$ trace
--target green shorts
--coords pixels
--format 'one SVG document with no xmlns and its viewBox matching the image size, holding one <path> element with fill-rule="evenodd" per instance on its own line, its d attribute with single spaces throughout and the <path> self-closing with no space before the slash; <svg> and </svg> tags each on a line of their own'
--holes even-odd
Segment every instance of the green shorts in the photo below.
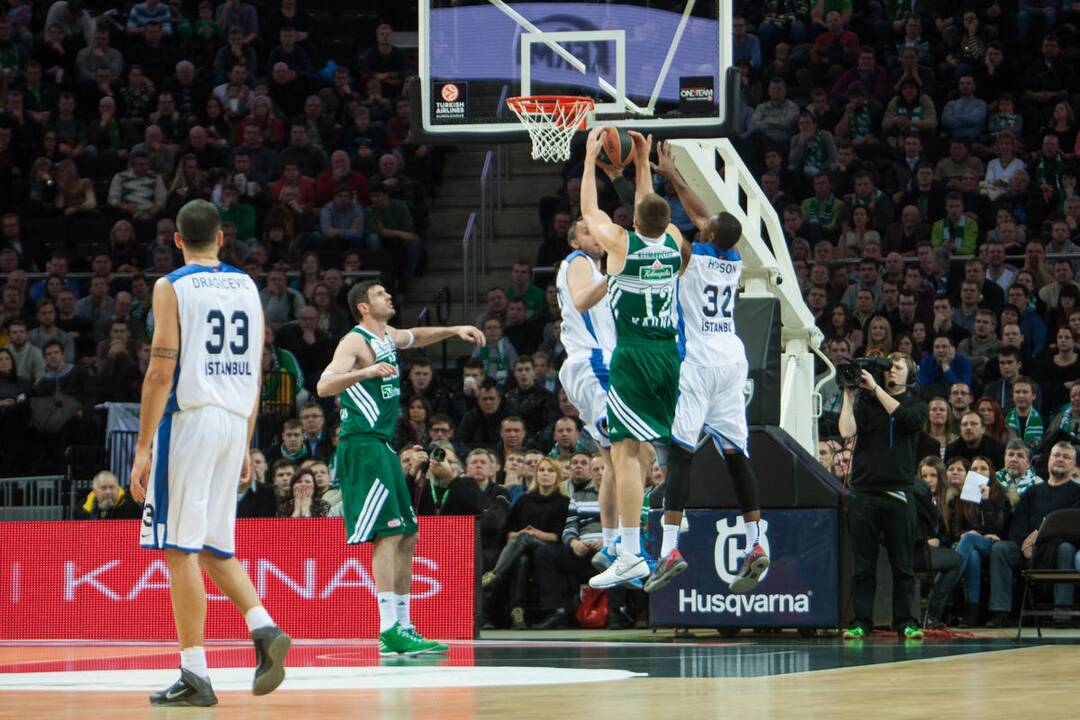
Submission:
<svg viewBox="0 0 1080 720">
<path fill-rule="evenodd" d="M 412 502 L 398 457 L 385 441 L 372 436 L 350 436 L 339 441 L 336 451 L 336 479 L 340 486 L 348 544 L 357 544 L 371 541 L 378 536 L 416 533 L 417 523 Z"/>
<path fill-rule="evenodd" d="M 673 340 L 641 344 L 622 343 L 615 346 L 610 363 L 610 383 L 607 405 L 609 435 L 613 443 L 625 439 L 644 441 L 657 440 L 669 441 L 678 395 L 680 360 L 676 344 Z"/>
</svg>

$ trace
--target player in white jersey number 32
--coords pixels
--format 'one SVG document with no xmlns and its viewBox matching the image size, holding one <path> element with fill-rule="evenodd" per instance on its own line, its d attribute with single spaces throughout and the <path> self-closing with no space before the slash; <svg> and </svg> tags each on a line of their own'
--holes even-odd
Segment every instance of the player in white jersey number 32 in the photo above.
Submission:
<svg viewBox="0 0 1080 720">
<path fill-rule="evenodd" d="M 734 593 L 745 593 L 756 586 L 770 563 L 764 548 L 765 523 L 761 521 L 757 479 L 748 458 L 748 438 L 743 391 L 747 377 L 747 362 L 742 342 L 735 332 L 734 308 L 742 267 L 741 258 L 735 247 L 741 235 L 741 226 L 734 216 L 725 212 L 711 216 L 675 168 L 669 147 L 660 144 L 656 171 L 670 179 L 687 213 L 700 232 L 700 241 L 682 248 L 685 269 L 679 281 L 679 347 L 683 362 L 680 370 L 679 395 L 672 432 L 664 505 L 663 536 L 660 561 L 643 588 L 649 593 L 658 590 L 688 568 L 676 544 L 690 485 L 690 466 L 702 432 L 715 443 L 725 460 L 743 516 L 746 548 L 730 590 Z"/>
</svg>

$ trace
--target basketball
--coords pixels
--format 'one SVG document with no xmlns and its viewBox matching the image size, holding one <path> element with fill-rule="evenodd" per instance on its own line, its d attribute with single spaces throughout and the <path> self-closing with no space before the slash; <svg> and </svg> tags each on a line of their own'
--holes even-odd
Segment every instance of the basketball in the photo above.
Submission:
<svg viewBox="0 0 1080 720">
<path fill-rule="evenodd" d="M 631 163 L 633 158 L 633 142 L 627 131 L 621 128 L 607 127 L 602 136 L 602 148 L 599 154 L 599 161 L 620 170 Z"/>
</svg>

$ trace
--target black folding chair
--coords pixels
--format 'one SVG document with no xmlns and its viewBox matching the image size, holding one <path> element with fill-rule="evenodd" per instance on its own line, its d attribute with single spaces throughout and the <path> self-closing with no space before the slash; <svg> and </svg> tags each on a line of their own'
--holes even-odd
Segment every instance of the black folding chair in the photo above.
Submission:
<svg viewBox="0 0 1080 720">
<path fill-rule="evenodd" d="M 1080 570 L 1066 569 L 1033 568 L 1022 571 L 1024 587 L 1017 629 L 1016 640 L 1021 638 L 1023 623 L 1026 616 L 1034 619 L 1037 637 L 1042 638 L 1040 619 L 1044 617 L 1080 617 L 1080 605 L 1075 600 L 1067 609 L 1058 607 L 1053 603 L 1038 603 L 1033 596 L 1033 586 L 1040 585 L 1080 584 Z M 1033 557 L 1039 557 L 1039 547 L 1068 541 L 1080 545 L 1080 508 L 1057 510 L 1045 516 L 1039 530 Z"/>
</svg>

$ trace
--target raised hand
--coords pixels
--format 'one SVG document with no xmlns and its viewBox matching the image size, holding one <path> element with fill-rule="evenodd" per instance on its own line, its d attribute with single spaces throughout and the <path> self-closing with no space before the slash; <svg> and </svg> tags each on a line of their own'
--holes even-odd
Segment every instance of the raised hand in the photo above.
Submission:
<svg viewBox="0 0 1080 720">
<path fill-rule="evenodd" d="M 674 160 L 670 145 L 667 141 L 661 141 L 657 146 L 657 163 L 649 163 L 653 171 L 665 177 L 671 177 L 675 175 L 677 171 L 674 164 Z"/>
</svg>

